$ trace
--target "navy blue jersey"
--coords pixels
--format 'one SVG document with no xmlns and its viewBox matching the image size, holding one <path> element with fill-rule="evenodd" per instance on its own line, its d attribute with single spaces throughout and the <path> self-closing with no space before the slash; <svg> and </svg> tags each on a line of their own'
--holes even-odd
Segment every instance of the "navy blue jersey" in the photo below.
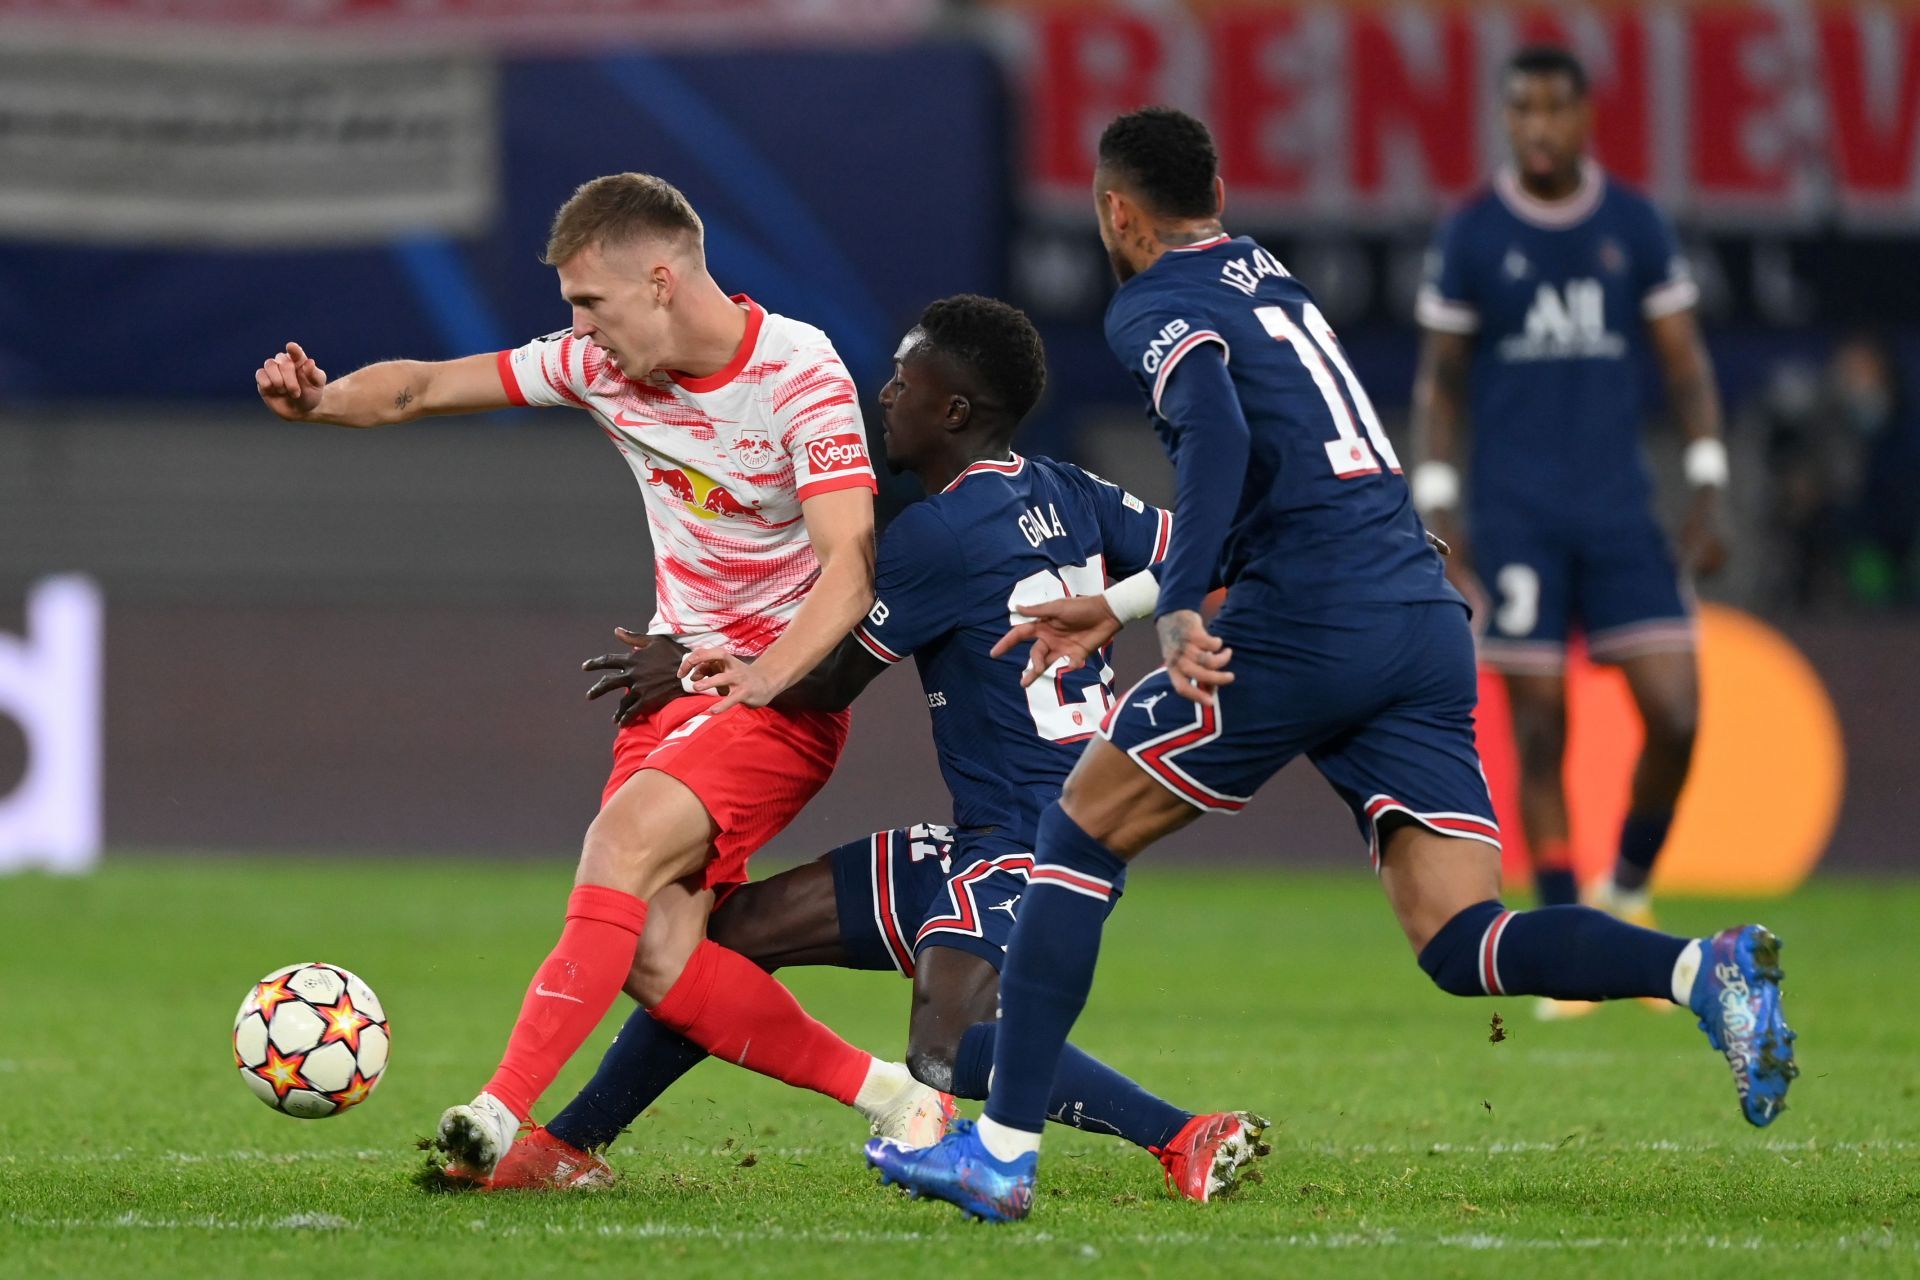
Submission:
<svg viewBox="0 0 1920 1280">
<path fill-rule="evenodd" d="M 1024 648 L 995 659 L 988 652 L 1026 604 L 1102 592 L 1109 577 L 1129 576 L 1164 556 L 1172 527 L 1169 514 L 1072 465 L 1015 455 L 1010 462 L 975 462 L 941 492 L 907 508 L 889 525 L 878 547 L 874 607 L 854 635 L 874 656 L 890 664 L 913 655 L 926 693 L 940 767 L 955 804 L 954 820 L 966 856 L 1031 851 L 1041 811 L 1058 796 L 1062 782 L 1113 701 L 1112 672 L 1103 661 L 1019 686 L 1027 658 Z"/>
<path fill-rule="evenodd" d="M 1563 528 L 1645 521 L 1653 492 L 1638 440 L 1645 407 L 1639 390 L 1647 321 L 1692 307 L 1698 296 L 1670 226 L 1648 200 L 1588 165 L 1576 194 L 1550 204 L 1528 196 L 1509 170 L 1442 227 L 1418 304 L 1418 318 L 1425 328 L 1475 336 L 1469 504 L 1476 520 L 1517 515 Z"/>
<path fill-rule="evenodd" d="M 1307 290 L 1265 249 L 1247 237 L 1218 239 L 1171 251 L 1121 286 L 1106 314 L 1108 344 L 1148 396 L 1150 419 L 1177 468 L 1181 464 L 1182 433 L 1161 414 L 1162 393 L 1177 365 L 1205 343 L 1219 344 L 1247 424 L 1251 447 L 1233 519 L 1211 585 L 1258 586 L 1283 613 L 1355 602 L 1458 601 L 1413 509 L 1395 452 L 1333 332 Z"/>
</svg>

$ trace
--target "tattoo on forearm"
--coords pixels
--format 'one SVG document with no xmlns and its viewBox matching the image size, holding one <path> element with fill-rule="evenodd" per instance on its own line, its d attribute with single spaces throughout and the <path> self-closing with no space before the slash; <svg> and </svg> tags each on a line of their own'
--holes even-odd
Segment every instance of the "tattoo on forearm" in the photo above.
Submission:
<svg viewBox="0 0 1920 1280">
<path fill-rule="evenodd" d="M 414 398 L 414 394 L 410 388 L 404 388 L 395 396 L 393 404 L 396 410 L 405 410 L 410 404 Z"/>
</svg>

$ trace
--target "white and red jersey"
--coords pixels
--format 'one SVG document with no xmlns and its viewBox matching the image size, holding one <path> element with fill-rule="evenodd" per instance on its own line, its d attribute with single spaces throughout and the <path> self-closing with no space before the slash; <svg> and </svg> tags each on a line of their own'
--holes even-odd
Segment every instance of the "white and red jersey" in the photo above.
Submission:
<svg viewBox="0 0 1920 1280">
<path fill-rule="evenodd" d="M 813 495 L 854 486 L 877 492 L 855 386 L 825 333 L 814 327 L 767 311 L 742 295 L 734 299 L 749 313 L 745 335 L 731 362 L 713 375 L 698 378 L 661 370 L 637 381 L 616 370 L 593 343 L 562 332 L 498 354 L 499 376 L 512 403 L 537 406 L 570 405 L 588 410 L 623 454 L 643 489 L 654 549 L 658 607 L 649 632 L 672 635 L 688 646 L 717 643 L 743 656 L 756 656 L 780 636 L 819 574 L 819 565 L 802 520 L 801 501 Z"/>
</svg>

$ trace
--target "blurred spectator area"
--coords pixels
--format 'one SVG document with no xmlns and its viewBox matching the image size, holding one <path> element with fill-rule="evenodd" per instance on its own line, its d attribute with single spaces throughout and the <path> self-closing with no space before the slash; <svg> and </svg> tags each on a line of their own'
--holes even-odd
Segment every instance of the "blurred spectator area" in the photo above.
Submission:
<svg viewBox="0 0 1920 1280">
<path fill-rule="evenodd" d="M 1692 259 L 1732 424 L 1741 553 L 1712 593 L 1776 613 L 1896 607 L 1914 600 L 1916 430 L 1910 381 L 1920 300 L 1920 9 L 1867 4 L 1430 5 L 1426 4 L 941 4 L 934 0 L 608 1 L 565 13 L 537 0 L 0 0 L 0 574 L 13 584 L 60 567 L 99 573 L 116 598 L 515 602 L 637 607 L 649 588 L 638 506 L 622 468 L 585 423 L 551 412 L 353 437 L 277 425 L 251 406 L 251 368 L 291 337 L 337 374 L 388 355 L 439 358 L 513 345 L 568 322 L 539 251 L 550 212 L 579 181 L 618 167 L 661 171 L 685 188 L 707 221 L 711 261 L 722 283 L 829 330 L 870 398 L 899 336 L 928 299 L 965 289 L 1009 296 L 1031 310 L 1050 344 L 1051 386 L 1026 447 L 1078 457 L 1158 497 L 1166 474 L 1099 328 L 1111 281 L 1091 224 L 1086 178 L 1097 129 L 1118 109 L 1160 99 L 1202 111 L 1216 126 L 1234 229 L 1259 234 L 1314 288 L 1390 423 L 1402 418 L 1416 346 L 1409 305 L 1433 223 L 1502 159 L 1495 69 L 1521 40 L 1567 40 L 1592 69 L 1601 158 L 1674 214 Z M 1671 493 L 1671 436 L 1653 422 L 1648 444 Z M 886 510 L 914 496 L 895 480 Z"/>
</svg>

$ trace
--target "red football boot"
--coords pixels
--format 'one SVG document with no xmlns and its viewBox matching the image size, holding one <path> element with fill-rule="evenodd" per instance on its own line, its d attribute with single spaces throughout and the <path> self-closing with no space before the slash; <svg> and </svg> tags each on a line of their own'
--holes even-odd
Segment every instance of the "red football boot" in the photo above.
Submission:
<svg viewBox="0 0 1920 1280">
<path fill-rule="evenodd" d="M 1203 1203 L 1232 1189 L 1244 1166 L 1270 1153 L 1272 1147 L 1260 1140 L 1269 1122 L 1264 1118 L 1245 1111 L 1199 1115 L 1186 1124 L 1164 1148 L 1153 1150 L 1165 1169 L 1165 1182 L 1171 1194 Z"/>
<path fill-rule="evenodd" d="M 612 1186 L 616 1176 L 611 1166 L 597 1153 L 582 1150 L 556 1137 L 543 1127 L 536 1127 L 518 1138 L 497 1164 L 487 1187 L 491 1189 L 583 1191 Z"/>
</svg>

